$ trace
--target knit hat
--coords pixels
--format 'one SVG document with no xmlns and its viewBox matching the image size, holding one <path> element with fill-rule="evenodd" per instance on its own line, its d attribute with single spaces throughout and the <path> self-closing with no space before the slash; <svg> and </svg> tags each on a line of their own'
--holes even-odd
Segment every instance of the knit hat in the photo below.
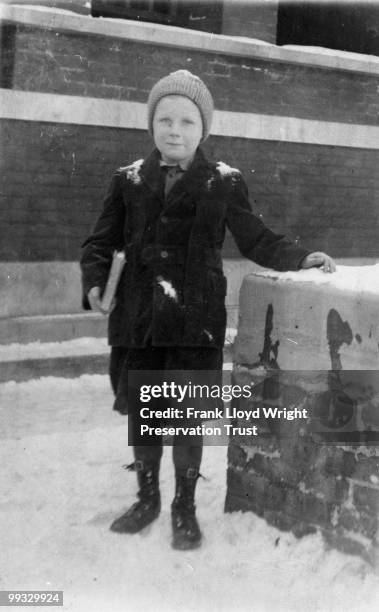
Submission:
<svg viewBox="0 0 379 612">
<path fill-rule="evenodd" d="M 211 126 L 214 107 L 212 96 L 203 81 L 198 77 L 186 70 L 177 70 L 159 80 L 153 87 L 149 95 L 147 104 L 148 120 L 148 128 L 151 135 L 154 133 L 152 127 L 155 110 L 159 100 L 165 96 L 172 95 L 181 95 L 186 97 L 196 104 L 199 109 L 202 118 L 203 128 L 202 142 L 208 137 Z"/>
</svg>

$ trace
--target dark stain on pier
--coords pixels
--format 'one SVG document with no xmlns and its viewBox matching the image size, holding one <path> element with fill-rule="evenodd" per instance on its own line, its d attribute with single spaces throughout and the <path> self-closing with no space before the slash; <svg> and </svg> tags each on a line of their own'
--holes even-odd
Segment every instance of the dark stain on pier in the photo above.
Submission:
<svg viewBox="0 0 379 612">
<path fill-rule="evenodd" d="M 328 391 L 322 393 L 314 399 L 313 413 L 312 417 L 328 430 L 325 434 L 327 440 L 334 439 L 330 437 L 330 431 L 336 432 L 336 442 L 340 437 L 344 428 L 353 420 L 356 409 L 356 400 L 350 396 L 341 380 L 342 362 L 341 364 L 340 349 L 343 344 L 351 345 L 353 338 L 353 333 L 347 321 L 343 321 L 337 310 L 331 309 L 328 314 L 327 321 L 327 338 L 329 346 L 331 365 L 331 369 L 328 373 Z M 354 337 L 358 342 L 362 340 L 358 334 Z M 318 432 L 319 435 L 323 436 L 323 432 Z"/>
<path fill-rule="evenodd" d="M 278 355 L 279 343 L 280 345 L 279 339 L 275 342 L 272 341 L 271 335 L 273 328 L 273 315 L 274 313 L 272 304 L 269 304 L 267 308 L 266 315 L 265 327 L 264 336 L 264 344 L 262 352 L 259 355 L 261 364 L 269 367 L 275 369 L 280 369 L 277 361 Z"/>
<path fill-rule="evenodd" d="M 337 310 L 331 309 L 328 314 L 327 321 L 327 336 L 329 347 L 332 370 L 342 370 L 342 365 L 339 351 L 342 345 L 345 344 L 350 345 L 353 339 L 353 333 L 347 321 L 343 321 Z"/>
</svg>

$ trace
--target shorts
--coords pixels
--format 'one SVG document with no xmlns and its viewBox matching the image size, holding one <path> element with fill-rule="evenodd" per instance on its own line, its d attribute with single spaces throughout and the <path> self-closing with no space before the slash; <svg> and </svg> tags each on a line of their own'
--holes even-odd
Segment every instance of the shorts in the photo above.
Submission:
<svg viewBox="0 0 379 612">
<path fill-rule="evenodd" d="M 223 349 L 219 348 L 197 347 L 158 347 L 148 346 L 144 348 L 138 348 L 112 347 L 111 351 L 109 372 L 112 386 L 115 396 L 114 409 L 124 415 L 134 411 L 133 406 L 128 406 L 128 370 L 142 370 L 165 371 L 173 370 L 180 371 L 206 371 L 206 383 L 210 386 L 215 385 L 222 386 Z M 207 402 L 201 401 L 201 408 L 207 410 Z"/>
</svg>

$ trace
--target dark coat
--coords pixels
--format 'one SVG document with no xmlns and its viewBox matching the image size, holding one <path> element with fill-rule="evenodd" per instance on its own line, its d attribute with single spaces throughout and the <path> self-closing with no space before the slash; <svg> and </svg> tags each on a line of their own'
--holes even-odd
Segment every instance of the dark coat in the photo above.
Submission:
<svg viewBox="0 0 379 612">
<path fill-rule="evenodd" d="M 90 237 L 86 240 L 81 261 L 84 295 L 95 285 L 104 290 L 114 250 L 125 249 L 127 262 L 116 293 L 116 305 L 109 318 L 109 343 L 114 346 L 143 347 L 149 342 L 157 346 L 223 347 L 226 324 L 225 296 L 226 292 L 226 280 L 223 273 L 221 251 L 224 240 L 226 227 L 230 229 L 242 254 L 260 265 L 282 271 L 298 269 L 302 260 L 308 252 L 269 230 L 251 211 L 246 185 L 239 171 L 220 162 L 211 164 L 198 149 L 193 163 L 171 190 L 166 201 L 163 194 L 162 175 L 158 152 L 154 151 L 145 161 L 141 160 L 114 173 L 102 212 Z"/>
</svg>

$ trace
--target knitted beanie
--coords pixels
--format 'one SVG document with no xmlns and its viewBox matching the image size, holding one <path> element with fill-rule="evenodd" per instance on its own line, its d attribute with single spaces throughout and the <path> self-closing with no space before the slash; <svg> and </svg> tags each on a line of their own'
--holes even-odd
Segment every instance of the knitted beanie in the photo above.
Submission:
<svg viewBox="0 0 379 612">
<path fill-rule="evenodd" d="M 202 142 L 208 137 L 211 126 L 214 107 L 212 96 L 203 81 L 198 77 L 186 70 L 177 70 L 159 80 L 153 87 L 149 95 L 147 104 L 148 120 L 148 128 L 151 135 L 154 133 L 152 127 L 155 110 L 159 100 L 165 96 L 172 95 L 180 95 L 188 98 L 198 106 L 201 115 L 203 126 L 203 131 Z"/>
</svg>

